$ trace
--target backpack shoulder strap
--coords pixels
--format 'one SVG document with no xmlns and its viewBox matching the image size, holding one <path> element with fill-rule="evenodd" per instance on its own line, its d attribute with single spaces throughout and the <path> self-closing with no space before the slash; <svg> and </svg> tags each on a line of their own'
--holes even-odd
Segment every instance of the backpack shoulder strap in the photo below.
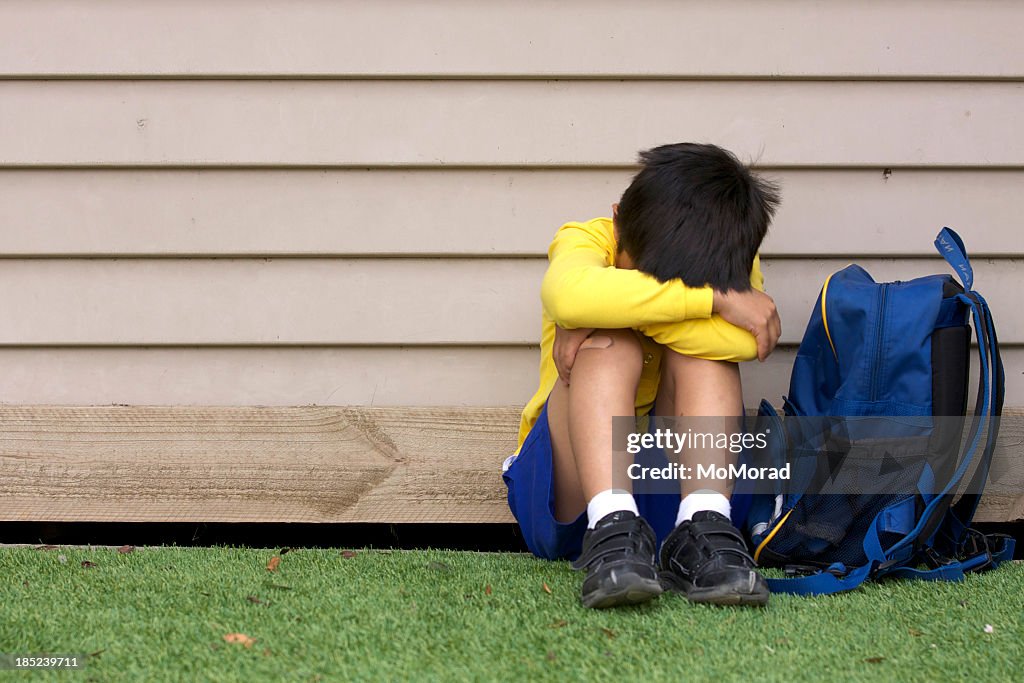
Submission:
<svg viewBox="0 0 1024 683">
<path fill-rule="evenodd" d="M 962 241 L 955 231 L 947 227 L 939 233 L 935 242 L 936 248 L 957 272 L 965 287 L 965 292 L 955 295 L 971 312 L 978 341 L 980 376 L 976 402 L 967 439 L 958 467 L 942 491 L 927 504 L 915 529 L 889 549 L 890 554 L 906 547 L 916 539 L 925 528 L 934 529 L 937 521 L 954 542 L 959 542 L 977 507 L 983 482 L 987 476 L 998 433 L 998 416 L 1001 412 L 1004 390 L 1003 368 L 999 352 L 998 344 L 987 304 L 982 296 L 972 290 L 973 272 Z M 980 460 L 965 494 L 950 508 L 950 503 L 959 484 L 980 450 Z M 980 438 L 984 427 L 988 427 L 983 445 Z"/>
<path fill-rule="evenodd" d="M 912 567 L 902 566 L 883 572 L 881 575 L 907 579 L 958 581 L 963 579 L 966 572 L 977 571 L 994 568 L 1006 561 L 1012 560 L 1015 547 L 1015 538 L 1000 534 L 985 535 L 979 534 L 983 539 L 983 548 L 962 560 L 948 562 L 932 569 L 919 569 Z"/>
</svg>

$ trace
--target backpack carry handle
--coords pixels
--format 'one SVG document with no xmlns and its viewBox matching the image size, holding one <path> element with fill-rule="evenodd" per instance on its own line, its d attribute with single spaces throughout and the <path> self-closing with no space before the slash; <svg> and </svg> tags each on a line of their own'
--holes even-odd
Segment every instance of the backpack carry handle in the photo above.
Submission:
<svg viewBox="0 0 1024 683">
<path fill-rule="evenodd" d="M 966 291 L 971 291 L 973 287 L 973 271 L 963 241 L 955 231 L 948 227 L 944 227 L 938 234 L 934 243 L 937 250 L 954 269 L 958 273 Z"/>
</svg>

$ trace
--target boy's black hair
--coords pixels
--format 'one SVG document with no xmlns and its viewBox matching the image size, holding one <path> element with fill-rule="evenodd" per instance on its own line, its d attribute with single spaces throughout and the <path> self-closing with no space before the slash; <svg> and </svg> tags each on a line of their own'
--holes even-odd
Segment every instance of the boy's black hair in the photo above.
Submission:
<svg viewBox="0 0 1024 683">
<path fill-rule="evenodd" d="M 629 254 L 638 270 L 648 273 L 663 282 L 676 278 L 693 287 L 710 286 L 721 291 L 750 289 L 750 270 L 780 200 L 778 186 L 753 173 L 730 152 L 712 144 L 679 143 L 656 147 L 639 154 L 642 167 L 622 196 L 615 221 L 618 233 L 618 248 Z"/>
</svg>

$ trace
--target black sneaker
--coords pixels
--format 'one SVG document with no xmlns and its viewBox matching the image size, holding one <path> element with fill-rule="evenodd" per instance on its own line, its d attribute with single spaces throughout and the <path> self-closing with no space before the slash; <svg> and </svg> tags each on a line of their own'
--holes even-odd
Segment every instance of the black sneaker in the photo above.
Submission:
<svg viewBox="0 0 1024 683">
<path fill-rule="evenodd" d="M 586 569 L 587 575 L 582 584 L 581 601 L 585 607 L 602 608 L 645 602 L 660 595 L 662 591 L 655 563 L 656 537 L 650 525 L 642 518 L 629 511 L 618 511 L 605 516 L 591 529 L 584 534 L 582 555 L 571 565 L 577 570 Z"/>
<path fill-rule="evenodd" d="M 740 533 L 723 514 L 713 511 L 700 511 L 694 514 L 692 521 L 685 521 L 675 528 L 664 541 L 660 555 L 660 579 L 665 589 L 684 593 L 691 602 L 727 605 L 766 605 L 769 599 L 769 590 L 766 582 L 755 569 L 755 564 Z"/>
</svg>

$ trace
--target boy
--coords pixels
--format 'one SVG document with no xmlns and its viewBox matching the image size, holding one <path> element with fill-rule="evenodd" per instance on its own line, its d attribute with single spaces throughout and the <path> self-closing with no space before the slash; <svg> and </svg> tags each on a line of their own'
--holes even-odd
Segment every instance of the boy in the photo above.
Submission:
<svg viewBox="0 0 1024 683">
<path fill-rule="evenodd" d="M 773 300 L 764 293 L 757 253 L 779 200 L 776 187 L 753 174 L 730 153 L 716 146 L 684 143 L 658 147 L 639 154 L 642 168 L 613 209 L 613 217 L 563 225 L 549 247 L 549 266 L 541 286 L 543 316 L 539 389 L 523 410 L 517 452 L 503 464 L 509 504 L 533 553 L 546 559 L 575 558 L 574 568 L 587 570 L 580 599 L 587 607 L 607 607 L 650 600 L 667 588 L 683 591 L 694 602 L 764 605 L 769 593 L 730 517 L 730 481 L 712 485 L 682 480 L 678 497 L 633 493 L 614 487 L 625 464 L 613 461 L 612 417 L 633 415 L 704 416 L 725 430 L 737 431 L 743 406 L 737 361 L 766 359 L 782 332 Z M 700 452 L 700 463 L 726 464 L 736 458 L 726 450 Z M 683 464 L 696 465 L 698 453 L 683 453 Z"/>
</svg>

